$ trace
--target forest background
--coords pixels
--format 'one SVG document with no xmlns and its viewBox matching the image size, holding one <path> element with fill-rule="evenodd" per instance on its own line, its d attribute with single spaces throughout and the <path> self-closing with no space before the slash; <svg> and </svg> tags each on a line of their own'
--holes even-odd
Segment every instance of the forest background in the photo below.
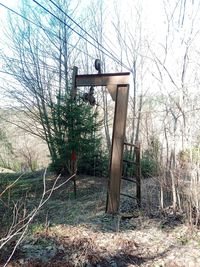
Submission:
<svg viewBox="0 0 200 267">
<path fill-rule="evenodd" d="M 147 1 L 119 2 L 90 1 L 85 2 L 57 1 L 19 1 L 19 8 L 10 9 L 1 3 L 1 9 L 8 11 L 8 15 L 2 24 L 1 53 L 1 88 L 3 95 L 1 114 L 1 141 L 0 166 L 13 171 L 33 171 L 49 165 L 58 172 L 70 172 L 70 156 L 75 149 L 78 156 L 78 172 L 106 176 L 111 144 L 112 125 L 114 106 L 106 88 L 95 88 L 96 105 L 92 107 L 83 101 L 83 94 L 90 89 L 79 90 L 76 104 L 71 100 L 72 72 L 73 66 L 77 66 L 80 74 L 95 73 L 94 61 L 97 57 L 101 60 L 103 73 L 129 71 L 131 76 L 126 138 L 129 143 L 141 142 L 142 151 L 142 173 L 144 177 L 157 177 L 161 188 L 161 206 L 163 206 L 163 189 L 166 185 L 172 188 L 174 208 L 180 198 L 177 189 L 179 178 L 197 181 L 199 176 L 199 95 L 198 91 L 199 81 L 199 21 L 200 17 L 198 1 L 156 1 L 152 4 Z"/>
</svg>

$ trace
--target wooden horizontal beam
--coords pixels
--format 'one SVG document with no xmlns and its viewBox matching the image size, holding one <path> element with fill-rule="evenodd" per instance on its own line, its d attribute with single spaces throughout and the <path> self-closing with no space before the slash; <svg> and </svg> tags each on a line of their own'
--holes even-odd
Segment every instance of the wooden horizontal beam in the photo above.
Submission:
<svg viewBox="0 0 200 267">
<path fill-rule="evenodd" d="M 135 183 L 136 183 L 136 181 L 130 178 L 123 177 L 120 179 L 128 181 Z"/>
<path fill-rule="evenodd" d="M 135 144 L 130 143 L 126 142 L 124 142 L 124 145 L 133 147 L 137 147 L 137 145 Z"/>
<path fill-rule="evenodd" d="M 120 85 L 128 85 L 129 83 L 129 77 L 130 73 L 129 72 L 126 72 L 122 73 L 114 73 L 98 74 L 80 75 L 76 75 L 76 80 L 75 82 L 77 87 L 88 86 L 97 86 Z"/>
<path fill-rule="evenodd" d="M 120 193 L 120 195 L 134 199 L 138 199 L 136 197 L 132 196 L 122 193 Z"/>
</svg>

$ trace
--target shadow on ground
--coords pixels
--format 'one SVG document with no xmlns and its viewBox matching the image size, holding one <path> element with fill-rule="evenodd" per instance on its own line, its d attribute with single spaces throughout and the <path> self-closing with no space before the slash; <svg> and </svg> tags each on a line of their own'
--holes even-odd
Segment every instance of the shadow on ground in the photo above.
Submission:
<svg viewBox="0 0 200 267">
<path fill-rule="evenodd" d="M 151 254 L 149 255 L 147 250 L 137 244 L 133 241 L 121 239 L 114 249 L 109 252 L 109 246 L 112 246 L 112 236 L 110 239 L 110 244 L 102 247 L 95 244 L 95 237 L 83 237 L 82 233 L 74 232 L 74 236 L 73 240 L 67 236 L 67 232 L 71 231 L 73 227 L 78 227 L 84 225 L 85 229 L 92 229 L 93 233 L 97 232 L 110 234 L 121 233 L 125 233 L 128 231 L 142 228 L 151 229 L 152 225 L 163 231 L 169 231 L 182 223 L 182 219 L 181 215 L 168 213 L 162 214 L 156 210 L 148 209 L 143 199 L 143 208 L 138 210 L 134 203 L 128 204 L 128 201 L 124 200 L 124 212 L 132 212 L 133 216 L 128 219 L 126 217 L 114 216 L 105 213 L 107 186 L 107 181 L 105 178 L 91 177 L 78 177 L 77 182 L 77 199 L 74 198 L 73 187 L 73 183 L 71 182 L 54 192 L 52 196 L 46 204 L 40 211 L 30 226 L 30 235 L 17 250 L 14 256 L 12 266 L 84 266 L 88 267 L 97 266 L 101 267 L 106 266 L 120 267 L 121 266 L 125 267 L 131 264 L 134 266 L 141 266 L 145 263 L 150 262 L 166 254 L 169 250 L 164 251 L 163 253 Z M 49 235 L 49 230 L 61 225 L 66 226 L 67 230 L 65 234 L 59 235 L 53 234 Z M 12 248 L 15 244 L 14 240 L 3 252 L 0 257 L 1 263 L 5 263 Z M 27 202 L 27 206 L 32 205 L 36 205 L 39 199 L 35 198 L 31 198 L 31 203 Z M 60 182 L 62 182 L 67 178 L 63 177 Z M 40 185 L 40 193 L 42 186 Z"/>
<path fill-rule="evenodd" d="M 39 239 L 33 243 L 35 244 L 27 243 L 23 246 L 27 249 L 23 255 L 22 251 L 17 251 L 12 261 L 9 266 L 12 267 L 24 266 L 25 267 L 31 267 L 42 266 L 40 267 L 67 266 L 72 267 L 76 266 L 95 267 L 95 266 L 102 267 L 114 266 L 115 267 L 128 267 L 131 263 L 133 267 L 134 266 L 141 266 L 145 263 L 150 263 L 154 261 L 159 258 L 163 257 L 170 252 L 170 248 L 161 253 L 158 253 L 154 255 L 148 255 L 144 248 L 137 245 L 134 241 L 130 241 L 120 246 L 117 251 L 112 251 L 108 253 L 104 248 L 101 249 L 97 246 L 92 238 L 80 238 L 76 237 L 73 241 L 66 237 L 59 238 L 53 237 L 43 237 L 43 240 L 40 235 L 40 239 Z M 28 257 L 28 261 L 24 259 Z"/>
</svg>

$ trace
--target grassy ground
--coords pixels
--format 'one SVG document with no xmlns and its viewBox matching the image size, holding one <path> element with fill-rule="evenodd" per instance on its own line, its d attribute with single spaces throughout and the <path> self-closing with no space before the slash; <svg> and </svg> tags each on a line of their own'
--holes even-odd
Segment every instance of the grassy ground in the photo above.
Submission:
<svg viewBox="0 0 200 267">
<path fill-rule="evenodd" d="M 170 208 L 164 215 L 157 210 L 158 200 L 158 188 L 153 180 L 144 180 L 142 184 L 143 190 L 143 196 L 142 209 L 138 210 L 133 202 L 122 198 L 121 209 L 125 212 L 131 212 L 132 216 L 128 219 L 124 217 L 105 214 L 107 180 L 104 178 L 80 176 L 77 180 L 77 199 L 74 198 L 72 181 L 56 190 L 31 223 L 25 238 L 16 251 L 9 266 L 84 266 L 88 267 L 95 266 L 111 266 L 115 267 L 120 266 L 168 266 L 200 266 L 200 236 L 198 230 L 192 230 L 184 224 L 184 215 L 171 213 Z M 39 204 L 43 190 L 43 172 L 27 174 L 21 177 L 19 181 L 2 196 L 0 204 L 1 230 L 1 237 L 5 236 L 13 220 L 13 202 L 19 204 L 19 217 L 29 213 Z M 0 264 L 2 267 L 17 242 L 14 238 L 8 245 L 3 247 L 0 254 Z M 0 193 L 19 176 L 14 174 L 1 174 L 0 179 Z M 47 189 L 52 187 L 56 177 L 49 173 L 47 177 Z M 135 189 L 128 186 L 123 186 L 123 190 L 127 190 L 133 194 Z M 59 182 L 65 181 L 67 177 L 62 177 Z"/>
</svg>

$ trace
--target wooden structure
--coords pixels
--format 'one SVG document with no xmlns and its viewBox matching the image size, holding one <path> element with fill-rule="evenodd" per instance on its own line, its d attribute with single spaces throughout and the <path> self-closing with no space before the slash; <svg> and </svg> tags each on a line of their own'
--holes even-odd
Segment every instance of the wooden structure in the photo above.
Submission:
<svg viewBox="0 0 200 267">
<path fill-rule="evenodd" d="M 129 72 L 121 73 L 96 74 L 86 75 L 77 75 L 76 71 L 75 80 L 75 86 L 74 91 L 76 95 L 76 87 L 93 86 L 106 86 L 112 98 L 115 102 L 115 109 L 113 126 L 112 143 L 111 153 L 110 160 L 110 166 L 107 203 L 106 211 L 113 214 L 117 213 L 119 208 L 120 196 L 120 190 L 122 174 L 123 162 L 123 155 L 125 136 L 126 121 L 128 104 L 129 88 L 129 78 L 130 74 Z"/>
<path fill-rule="evenodd" d="M 121 195 L 132 198 L 132 199 L 136 199 L 138 207 L 141 207 L 141 170 L 140 153 L 140 143 L 138 142 L 135 143 L 137 144 L 132 144 L 125 142 L 124 143 L 127 149 L 127 147 L 134 147 L 135 153 L 135 160 L 133 161 L 127 160 L 123 160 L 124 164 L 130 164 L 135 166 L 135 175 L 133 176 L 134 175 L 127 177 L 123 172 L 122 179 L 123 180 L 137 184 L 136 185 L 136 196 L 131 196 L 123 193 L 119 194 Z"/>
</svg>

